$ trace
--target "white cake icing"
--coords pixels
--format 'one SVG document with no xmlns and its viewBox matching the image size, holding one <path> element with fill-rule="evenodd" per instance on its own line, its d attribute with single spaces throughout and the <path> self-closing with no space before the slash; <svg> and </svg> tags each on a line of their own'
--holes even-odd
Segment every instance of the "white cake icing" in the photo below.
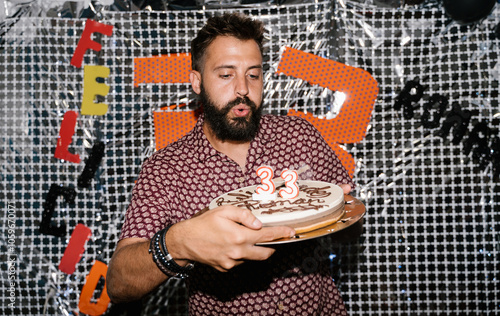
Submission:
<svg viewBox="0 0 500 316">
<path fill-rule="evenodd" d="M 279 196 L 273 201 L 264 201 L 254 200 L 252 196 L 257 185 L 246 187 L 229 192 L 215 199 L 210 203 L 209 208 L 212 209 L 224 205 L 233 205 L 242 208 L 246 208 L 252 211 L 255 216 L 266 226 L 285 225 L 305 221 L 318 219 L 336 212 L 342 213 L 344 208 L 344 196 L 342 188 L 336 185 L 325 182 L 305 180 L 298 180 L 299 194 L 297 198 L 291 199 L 284 199 Z"/>
</svg>

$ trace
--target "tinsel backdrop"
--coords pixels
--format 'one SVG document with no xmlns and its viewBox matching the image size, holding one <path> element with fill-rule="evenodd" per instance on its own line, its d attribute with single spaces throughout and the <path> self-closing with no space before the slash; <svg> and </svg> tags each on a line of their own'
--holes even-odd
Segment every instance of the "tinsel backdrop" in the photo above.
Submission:
<svg viewBox="0 0 500 316">
<path fill-rule="evenodd" d="M 449 1 L 347 1 L 215 2 L 39 1 L 4 1 L 0 10 L 0 162 L 0 256 L 1 270 L 0 315 L 186 315 L 185 289 L 182 281 L 172 279 L 138 304 L 122 306 L 108 303 L 105 293 L 105 269 L 115 247 L 132 188 L 143 161 L 157 149 L 163 136 L 177 133 L 176 125 L 161 125 L 161 118 L 193 112 L 194 95 L 184 80 L 153 78 L 139 82 L 136 67 L 140 59 L 179 56 L 189 52 L 190 41 L 209 16 L 225 11 L 241 11 L 264 21 L 268 30 L 265 51 L 265 112 L 283 115 L 294 109 L 330 124 L 342 113 L 342 101 L 334 90 L 277 71 L 285 46 L 364 70 L 376 80 L 379 90 L 364 137 L 352 143 L 338 142 L 341 149 L 352 156 L 355 166 L 353 177 L 358 186 L 352 194 L 365 203 L 367 210 L 360 235 L 350 239 L 337 238 L 335 233 L 324 240 L 321 252 L 331 264 L 331 271 L 351 315 L 500 315 L 499 249 L 500 245 L 500 113 L 499 102 L 500 4 L 476 4 L 485 10 L 468 11 L 466 21 Z M 85 41 L 84 30 L 93 24 L 103 26 Z M 80 53 L 76 47 L 93 42 L 101 45 Z M 107 105 L 103 114 L 88 105 L 93 103 Z M 335 136 L 338 131 L 331 129 L 327 134 Z"/>
</svg>

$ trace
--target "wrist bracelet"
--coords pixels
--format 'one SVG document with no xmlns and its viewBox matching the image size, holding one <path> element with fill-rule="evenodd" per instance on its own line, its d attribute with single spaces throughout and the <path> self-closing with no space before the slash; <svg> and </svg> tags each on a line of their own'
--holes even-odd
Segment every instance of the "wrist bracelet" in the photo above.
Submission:
<svg viewBox="0 0 500 316">
<path fill-rule="evenodd" d="M 172 257 L 168 251 L 166 244 L 166 234 L 169 229 L 170 229 L 171 225 L 163 229 L 162 232 L 160 240 L 161 242 L 161 249 L 167 260 L 168 264 L 168 268 L 173 271 L 179 273 L 187 273 L 195 266 L 191 263 L 187 264 L 185 267 L 179 266 Z"/>
<path fill-rule="evenodd" d="M 183 279 L 188 277 L 188 272 L 195 266 L 191 263 L 190 263 L 184 267 L 178 265 L 169 253 L 166 246 L 165 237 L 168 230 L 171 226 L 167 226 L 167 227 L 157 232 L 153 237 L 150 243 L 150 247 L 149 251 L 153 256 L 153 260 L 161 271 L 168 276 L 173 277 L 177 277 Z"/>
<path fill-rule="evenodd" d="M 153 238 L 150 243 L 149 253 L 153 254 L 152 255 L 153 260 L 159 269 L 166 275 L 170 277 L 174 277 L 178 274 L 169 270 L 160 262 L 158 254 L 159 250 L 159 247 L 155 247 L 153 244 Z"/>
</svg>

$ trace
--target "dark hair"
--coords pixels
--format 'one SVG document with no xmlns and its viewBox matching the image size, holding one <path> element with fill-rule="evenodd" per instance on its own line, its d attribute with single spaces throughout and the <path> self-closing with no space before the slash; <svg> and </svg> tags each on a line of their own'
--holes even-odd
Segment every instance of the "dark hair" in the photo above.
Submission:
<svg viewBox="0 0 500 316">
<path fill-rule="evenodd" d="M 251 18 L 242 14 L 234 13 L 226 13 L 221 16 L 210 17 L 204 27 L 200 29 L 197 35 L 193 40 L 191 44 L 191 51 L 192 69 L 201 72 L 207 47 L 219 36 L 231 36 L 241 40 L 255 40 L 259 47 L 262 54 L 262 48 L 264 36 L 264 24 L 260 21 L 251 19 Z"/>
</svg>

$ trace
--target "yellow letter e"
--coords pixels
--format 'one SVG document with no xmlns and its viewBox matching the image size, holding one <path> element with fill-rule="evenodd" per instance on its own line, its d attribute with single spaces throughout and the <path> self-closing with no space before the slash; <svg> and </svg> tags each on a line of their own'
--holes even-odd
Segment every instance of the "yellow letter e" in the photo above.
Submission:
<svg viewBox="0 0 500 316">
<path fill-rule="evenodd" d="M 97 82 L 96 79 L 99 78 L 106 78 L 110 75 L 110 70 L 108 67 L 96 65 L 85 65 L 84 68 L 84 85 L 82 102 L 81 109 L 81 115 L 105 115 L 108 109 L 108 105 L 104 103 L 96 103 L 94 102 L 96 95 L 105 96 L 109 93 L 110 87 L 106 84 Z"/>
</svg>

